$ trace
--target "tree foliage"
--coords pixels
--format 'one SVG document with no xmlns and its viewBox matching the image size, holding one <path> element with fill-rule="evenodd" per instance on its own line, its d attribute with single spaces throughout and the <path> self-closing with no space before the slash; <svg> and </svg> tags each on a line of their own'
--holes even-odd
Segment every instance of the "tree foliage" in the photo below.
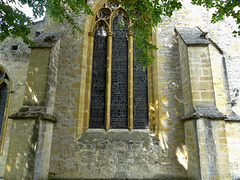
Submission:
<svg viewBox="0 0 240 180">
<path fill-rule="evenodd" d="M 0 0 L 0 41 L 2 41 L 6 38 L 11 36 L 14 37 L 21 37 L 25 43 L 29 44 L 32 42 L 29 38 L 30 28 L 26 25 L 32 24 L 33 20 L 27 16 L 17 8 L 10 6 L 11 3 L 16 3 L 20 5 L 27 5 L 33 8 L 33 14 L 35 18 L 43 16 L 46 7 L 47 12 L 56 22 L 63 23 L 67 22 L 71 25 L 73 34 L 81 30 L 74 20 L 73 15 L 75 15 L 83 13 L 89 15 L 93 15 L 93 14 L 90 8 L 87 4 L 85 0 L 8 0 Z M 119 0 L 119 2 L 125 9 L 128 17 L 132 22 L 130 29 L 135 33 L 134 38 L 137 51 L 137 59 L 139 59 L 142 65 L 146 67 L 150 65 L 154 59 L 150 52 L 157 49 L 152 43 L 150 37 L 152 27 L 156 27 L 162 20 L 162 16 L 172 16 L 173 12 L 181 8 L 182 4 L 176 0 Z M 236 19 L 238 26 L 238 30 L 234 31 L 240 35 L 240 10 L 235 8 L 240 6 L 240 0 L 192 0 L 192 3 L 198 5 L 202 5 L 209 9 L 212 8 L 216 8 L 216 10 L 212 17 L 212 22 L 216 22 L 223 19 L 226 16 L 231 16 Z"/>
<path fill-rule="evenodd" d="M 2 41 L 7 37 L 11 36 L 16 37 L 22 37 L 25 43 L 30 43 L 30 41 L 28 37 L 28 35 L 30 32 L 29 26 L 28 28 L 26 25 L 26 23 L 31 24 L 31 19 L 18 9 L 14 9 L 6 3 L 4 1 L 0 1 L 0 41 Z"/>
<path fill-rule="evenodd" d="M 208 9 L 214 8 L 216 9 L 212 16 L 212 22 L 215 23 L 219 21 L 224 19 L 225 15 L 227 17 L 231 16 L 235 19 L 237 24 L 238 24 L 238 30 L 235 30 L 233 33 L 239 36 L 240 36 L 240 0 L 215 0 L 217 1 L 209 0 L 192 0 L 192 3 L 196 5 L 202 5 Z"/>
<path fill-rule="evenodd" d="M 76 24 L 74 20 L 72 15 L 75 14 L 85 13 L 86 14 L 92 14 L 90 7 L 86 4 L 85 0 L 37 0 L 39 1 L 33 0 L 0 0 L 0 41 L 3 41 L 7 37 L 11 36 L 16 37 L 21 37 L 25 43 L 29 44 L 31 41 L 28 36 L 30 32 L 30 29 L 28 25 L 33 24 L 33 19 L 27 16 L 15 6 L 16 7 L 11 7 L 14 5 L 18 5 L 22 6 L 27 4 L 32 9 L 34 18 L 40 17 L 44 15 L 46 8 L 49 15 L 57 22 L 62 23 L 66 21 L 71 25 L 73 34 L 81 30 Z"/>
<path fill-rule="evenodd" d="M 136 57 L 144 67 L 146 67 L 150 65 L 154 59 L 154 57 L 150 52 L 157 49 L 156 46 L 153 45 L 151 41 L 150 36 L 152 32 L 152 27 L 156 27 L 162 20 L 162 16 L 171 16 L 175 10 L 180 9 L 182 5 L 176 0 L 161 0 L 163 1 L 155 0 L 120 0 L 120 2 L 125 9 L 127 13 L 128 18 L 132 21 L 132 26 L 131 24 L 130 28 L 135 34 L 134 38 L 135 46 L 137 52 Z"/>
</svg>

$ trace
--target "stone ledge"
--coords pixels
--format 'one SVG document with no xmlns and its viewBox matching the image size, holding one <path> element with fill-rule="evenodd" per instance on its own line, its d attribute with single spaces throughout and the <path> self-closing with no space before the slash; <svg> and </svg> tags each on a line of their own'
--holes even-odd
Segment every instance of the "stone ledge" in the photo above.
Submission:
<svg viewBox="0 0 240 180">
<path fill-rule="evenodd" d="M 222 113 L 215 107 L 211 107 L 197 106 L 198 107 L 193 107 L 194 112 L 190 114 L 186 115 L 181 118 L 181 120 L 185 121 L 186 120 L 194 119 L 205 118 L 216 120 L 222 120 L 226 119 L 227 116 Z"/>
<path fill-rule="evenodd" d="M 50 121 L 55 122 L 57 121 L 55 117 L 52 115 L 46 113 L 46 107 L 38 106 L 24 106 L 20 108 L 18 112 L 9 116 L 9 118 L 14 119 L 20 119 L 18 120 L 25 119 L 37 119 L 46 120 Z"/>
<path fill-rule="evenodd" d="M 120 180 L 139 180 L 143 179 L 144 180 L 149 180 L 147 179 L 152 180 L 189 180 L 186 178 L 171 178 L 173 177 L 165 178 L 56 178 L 52 177 L 48 179 L 51 180 L 87 180 L 85 179 L 94 180 L 92 179 L 97 180 L 117 180 L 115 179 Z"/>
<path fill-rule="evenodd" d="M 78 141 L 89 141 L 100 140 L 119 141 L 148 141 L 151 139 L 154 141 L 159 141 L 159 139 L 155 136 L 154 132 L 153 134 L 150 130 L 134 130 L 130 131 L 127 129 L 111 129 L 108 131 L 107 132 L 103 129 L 88 129 L 87 131 L 83 133 L 81 137 Z"/>
<path fill-rule="evenodd" d="M 49 48 L 53 47 L 56 43 L 61 37 L 63 33 L 59 32 L 49 32 L 47 33 L 43 33 L 39 35 L 40 36 L 34 38 L 35 45 L 31 46 L 28 47 L 32 48 Z"/>
<path fill-rule="evenodd" d="M 210 44 L 210 41 L 207 40 L 205 36 L 206 36 L 207 33 L 206 32 L 202 32 L 196 27 L 176 27 L 175 29 L 176 31 L 182 39 L 186 45 L 206 45 Z"/>
<path fill-rule="evenodd" d="M 227 115 L 226 119 L 224 120 L 227 121 L 240 121 L 240 116 L 236 114 L 236 113 L 232 111 L 230 115 Z"/>
</svg>

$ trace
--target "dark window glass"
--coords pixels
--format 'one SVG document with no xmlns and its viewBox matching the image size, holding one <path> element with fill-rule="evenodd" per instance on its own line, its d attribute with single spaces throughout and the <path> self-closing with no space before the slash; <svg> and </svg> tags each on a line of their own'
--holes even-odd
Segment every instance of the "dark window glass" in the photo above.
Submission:
<svg viewBox="0 0 240 180">
<path fill-rule="evenodd" d="M 143 67 L 138 60 L 134 60 L 133 63 L 133 128 L 136 129 L 141 129 L 148 128 L 148 87 L 147 74 L 147 70 L 144 71 Z M 134 47 L 134 54 L 136 53 L 135 46 Z"/>
<path fill-rule="evenodd" d="M 0 71 L 0 78 L 1 80 L 4 76 L 4 73 L 1 69 Z"/>
<path fill-rule="evenodd" d="M 7 95 L 8 90 L 7 85 L 6 83 L 2 83 L 0 86 L 0 133 L 1 131 L 3 122 L 5 109 L 7 98 L 8 93 Z"/>
<path fill-rule="evenodd" d="M 117 16 L 113 20 L 112 25 L 113 29 L 112 52 L 111 75 L 111 99 L 110 110 L 111 108 L 110 117 L 110 128 L 121 129 L 128 128 L 128 33 L 128 27 L 127 23 L 122 23 L 127 21 L 122 12 L 120 11 Z M 107 33 L 104 28 L 104 24 L 100 24 L 95 32 L 93 53 L 92 76 L 90 113 L 89 128 L 105 128 L 105 104 L 106 82 L 106 71 L 107 49 Z M 133 129 L 141 129 L 148 128 L 148 91 L 147 70 L 144 71 L 142 66 L 139 62 L 134 60 L 133 65 Z M 134 44 L 134 56 L 136 52 Z"/>
<path fill-rule="evenodd" d="M 93 58 L 92 67 L 92 79 L 91 92 L 90 113 L 89 127 L 92 128 L 104 128 L 105 116 L 105 102 L 106 80 L 106 70 L 107 48 L 107 36 L 103 24 L 100 24 L 98 28 L 95 33 L 94 40 Z"/>
<path fill-rule="evenodd" d="M 112 66 L 111 77 L 112 75 L 111 84 L 111 105 L 110 126 L 112 128 L 119 128 L 119 129 L 128 127 L 128 42 L 127 35 L 128 31 L 127 24 L 120 26 L 119 23 L 124 18 L 121 12 L 120 12 L 117 17 L 113 20 L 113 31 L 114 37 L 113 35 L 112 50 Z"/>
</svg>

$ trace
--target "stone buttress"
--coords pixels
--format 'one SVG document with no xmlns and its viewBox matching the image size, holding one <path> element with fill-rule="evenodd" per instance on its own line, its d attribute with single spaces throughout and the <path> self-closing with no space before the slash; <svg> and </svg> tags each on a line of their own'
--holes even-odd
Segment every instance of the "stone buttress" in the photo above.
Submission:
<svg viewBox="0 0 240 180">
<path fill-rule="evenodd" d="M 5 174 L 4 175 L 4 179 L 47 179 L 49 168 L 50 154 L 52 139 L 53 123 L 57 120 L 53 115 L 53 111 L 56 92 L 58 59 L 60 44 L 61 33 L 43 33 L 35 39 L 35 45 L 31 47 L 31 54 L 29 63 L 23 107 L 16 113 L 10 116 L 13 120 L 11 130 L 9 145 L 9 150 L 7 158 Z"/>
<path fill-rule="evenodd" d="M 177 30 L 179 36 L 178 38 L 180 58 L 181 71 L 184 100 L 184 109 L 185 115 L 181 118 L 184 123 L 185 135 L 185 141 L 188 151 L 188 178 L 207 180 L 208 179 L 231 179 L 229 165 L 225 123 L 226 116 L 219 111 L 216 106 L 216 102 L 214 93 L 212 72 L 208 46 L 210 43 L 205 37 L 205 33 L 200 31 L 198 28 L 180 27 L 175 29 Z"/>
</svg>

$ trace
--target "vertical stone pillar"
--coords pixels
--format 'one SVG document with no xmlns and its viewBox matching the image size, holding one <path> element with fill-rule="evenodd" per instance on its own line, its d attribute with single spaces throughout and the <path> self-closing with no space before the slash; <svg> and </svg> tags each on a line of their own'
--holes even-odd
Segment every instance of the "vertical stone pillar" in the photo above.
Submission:
<svg viewBox="0 0 240 180">
<path fill-rule="evenodd" d="M 188 178 L 207 180 L 210 179 L 230 179 L 230 172 L 228 162 L 228 155 L 225 125 L 225 115 L 219 112 L 216 106 L 211 66 L 208 45 L 210 42 L 205 38 L 204 34 L 197 28 L 189 28 L 185 27 L 176 29 L 179 34 L 179 47 L 182 83 L 184 98 L 184 109 L 185 115 L 181 118 L 184 122 L 185 136 L 185 140 L 188 150 Z"/>
<path fill-rule="evenodd" d="M 47 179 L 48 175 L 51 149 L 53 124 L 56 120 L 53 115 L 57 81 L 58 54 L 60 46 L 60 41 L 61 33 L 42 33 L 35 41 L 37 46 L 31 47 L 31 54 L 29 64 L 23 107 L 16 113 L 9 117 L 13 118 L 9 143 L 9 150 L 5 169 L 4 179 L 14 180 L 27 179 Z"/>
<path fill-rule="evenodd" d="M 90 32 L 88 33 L 89 43 L 88 54 L 88 63 L 86 79 L 86 89 L 91 89 L 92 75 L 92 68 L 93 52 L 94 36 L 94 32 Z M 83 128 L 82 126 L 82 122 L 78 120 L 77 123 L 77 129 L 76 133 L 77 133 L 76 137 L 80 137 L 82 132 L 84 132 L 88 129 L 89 125 L 89 117 L 90 113 L 86 110 L 85 111 L 83 121 Z M 84 102 L 86 102 L 86 108 L 89 109 L 90 109 L 90 103 L 91 95 L 91 91 L 88 91 L 86 96 Z"/>
<path fill-rule="evenodd" d="M 150 79 L 151 77 L 149 84 L 150 84 L 152 88 L 150 91 L 150 87 L 148 88 L 150 100 L 149 98 L 149 120 L 150 122 L 149 127 L 160 139 L 163 138 L 161 132 L 163 127 L 162 120 L 167 117 L 166 116 L 166 112 L 162 108 L 163 100 L 164 98 L 162 92 L 162 88 L 164 84 L 161 80 L 161 76 L 165 76 L 165 75 L 162 70 L 162 62 L 164 58 L 163 57 L 159 52 L 155 51 L 151 52 L 156 59 L 153 62 L 153 63 L 149 69 L 150 71 L 147 73 L 150 75 Z M 157 47 L 158 45 L 158 37 L 157 30 L 153 30 L 156 32 L 153 32 L 152 37 L 153 45 L 154 43 Z"/>
</svg>

